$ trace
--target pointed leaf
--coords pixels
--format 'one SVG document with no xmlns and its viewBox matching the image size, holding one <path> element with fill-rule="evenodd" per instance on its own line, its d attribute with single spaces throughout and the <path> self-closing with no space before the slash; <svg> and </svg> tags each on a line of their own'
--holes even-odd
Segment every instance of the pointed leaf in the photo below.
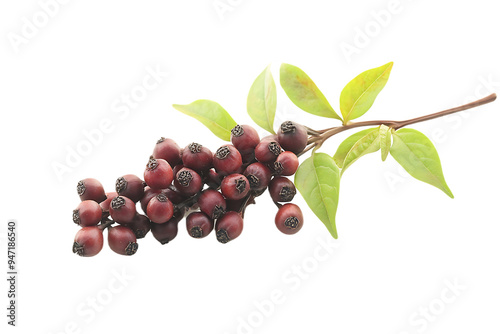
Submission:
<svg viewBox="0 0 500 334">
<path fill-rule="evenodd" d="M 277 99 L 276 86 L 270 70 L 270 66 L 268 66 L 256 79 L 252 85 L 247 100 L 247 112 L 255 123 L 264 129 L 275 135 L 273 126 L 276 110 Z"/>
<path fill-rule="evenodd" d="M 380 144 L 382 161 L 385 161 L 389 153 L 391 146 L 391 128 L 387 127 L 386 125 L 382 124 L 380 127 Z"/>
<path fill-rule="evenodd" d="M 349 166 L 350 166 L 357 160 L 364 155 L 378 151 L 380 148 L 380 140 L 379 127 L 375 128 L 357 141 L 348 153 L 344 161 L 342 171 L 342 175 Z"/>
<path fill-rule="evenodd" d="M 367 134 L 371 132 L 377 128 L 369 128 L 355 133 L 344 140 L 339 146 L 333 158 L 335 162 L 339 168 L 343 168 L 344 161 L 347 155 L 356 142 Z"/>
<path fill-rule="evenodd" d="M 331 157 L 324 153 L 313 153 L 311 157 L 304 161 L 299 167 L 295 175 L 295 185 L 305 200 L 308 205 L 315 214 L 324 224 L 334 238 L 338 238 L 336 229 L 335 218 L 338 204 L 340 179 L 339 170 Z"/>
<path fill-rule="evenodd" d="M 393 64 L 392 62 L 389 63 L 377 68 L 371 69 L 362 73 L 349 82 L 341 92 L 340 103 L 341 112 L 345 123 L 361 116 L 369 110 L 378 95 L 385 85 L 388 80 Z"/>
<path fill-rule="evenodd" d="M 390 150 L 391 154 L 395 159 L 410 175 L 419 180 L 430 184 L 440 189 L 452 198 L 454 197 L 451 191 L 445 181 L 439 157 L 437 152 L 431 141 L 423 134 L 417 130 L 404 128 L 393 133 L 393 144 Z"/>
<path fill-rule="evenodd" d="M 235 127 L 237 124 L 225 109 L 216 102 L 208 100 L 197 100 L 190 104 L 186 105 L 182 105 L 174 104 L 173 107 L 185 114 L 195 118 L 205 125 L 205 126 L 217 136 L 223 140 L 230 141 L 231 129 Z"/>
<path fill-rule="evenodd" d="M 282 64 L 280 70 L 280 83 L 289 98 L 296 106 L 309 113 L 319 116 L 333 118 L 341 120 L 340 116 L 335 112 L 323 94 L 309 76 L 299 68 L 295 66 L 287 64 Z"/>
</svg>

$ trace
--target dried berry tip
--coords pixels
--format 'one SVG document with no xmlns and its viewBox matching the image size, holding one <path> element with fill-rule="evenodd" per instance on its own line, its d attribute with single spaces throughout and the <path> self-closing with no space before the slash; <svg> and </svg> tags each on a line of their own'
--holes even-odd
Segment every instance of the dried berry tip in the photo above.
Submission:
<svg viewBox="0 0 500 334">
<path fill-rule="evenodd" d="M 244 192 L 246 187 L 246 183 L 244 179 L 243 178 L 239 178 L 235 180 L 236 188 L 238 192 L 240 194 Z"/>
<path fill-rule="evenodd" d="M 177 177 L 178 182 L 184 187 L 188 187 L 190 183 L 193 178 L 191 172 L 184 170 L 179 173 Z"/>
<path fill-rule="evenodd" d="M 111 202 L 111 208 L 115 209 L 113 210 L 117 210 L 119 209 L 123 206 L 125 205 L 125 199 L 122 197 L 115 197 Z"/>
<path fill-rule="evenodd" d="M 77 242 L 74 242 L 72 250 L 73 250 L 73 253 L 75 253 L 79 255 L 79 256 L 83 256 L 84 254 L 84 247 Z"/>
<path fill-rule="evenodd" d="M 268 144 L 268 148 L 270 152 L 277 156 L 281 153 L 281 148 L 278 143 L 273 141 Z"/>
<path fill-rule="evenodd" d="M 78 225 L 80 224 L 80 220 L 79 211 L 80 210 L 77 209 L 73 210 L 73 222 Z"/>
<path fill-rule="evenodd" d="M 217 231 L 216 236 L 218 241 L 224 244 L 230 241 L 230 239 L 226 230 L 222 229 L 221 229 Z"/>
<path fill-rule="evenodd" d="M 229 148 L 226 146 L 222 146 L 224 147 L 220 147 L 216 152 L 216 157 L 221 160 L 227 158 L 229 156 L 230 152 Z"/>
<path fill-rule="evenodd" d="M 281 124 L 281 131 L 284 133 L 294 133 L 296 129 L 295 125 L 290 121 L 286 121 Z"/>
<path fill-rule="evenodd" d="M 281 162 L 277 161 L 275 161 L 273 166 L 274 168 L 274 172 L 278 174 L 280 174 L 284 169 L 284 168 Z"/>
<path fill-rule="evenodd" d="M 197 153 L 201 152 L 202 146 L 201 144 L 195 143 L 194 142 L 188 145 L 188 150 L 189 148 L 190 152 L 194 154 Z"/>
<path fill-rule="evenodd" d="M 257 176 L 253 174 L 249 174 L 248 176 L 247 174 L 247 178 L 251 187 L 257 187 L 259 185 L 260 181 L 260 180 Z"/>
<path fill-rule="evenodd" d="M 238 125 L 236 125 L 231 131 L 232 135 L 235 137 L 239 137 L 243 135 L 244 134 L 244 130 L 242 126 Z"/>
<path fill-rule="evenodd" d="M 283 202 L 284 201 L 291 201 L 294 197 L 297 191 L 292 188 L 284 186 L 281 190 L 280 189 L 279 195 Z"/>
<path fill-rule="evenodd" d="M 115 183 L 117 193 L 121 193 L 122 192 L 126 189 L 128 184 L 124 177 L 119 177 L 116 181 L 116 185 Z"/>
<path fill-rule="evenodd" d="M 190 235 L 195 238 L 202 238 L 203 236 L 203 231 L 199 226 L 195 226 L 190 229 Z"/>
<path fill-rule="evenodd" d="M 162 193 L 161 193 L 156 196 L 156 197 L 158 201 L 162 202 L 166 202 L 168 199 L 166 195 Z"/>
<path fill-rule="evenodd" d="M 166 138 L 162 137 L 157 141 L 157 145 L 158 144 L 162 143 L 165 139 Z"/>
<path fill-rule="evenodd" d="M 79 181 L 77 185 L 77 191 L 79 196 L 82 196 L 85 192 L 86 188 L 83 181 Z"/>
<path fill-rule="evenodd" d="M 292 229 L 296 229 L 298 227 L 299 223 L 299 221 L 297 217 L 292 217 L 294 216 L 286 218 L 284 225 L 288 228 Z"/>
<path fill-rule="evenodd" d="M 225 212 L 224 208 L 222 206 L 218 205 L 217 204 L 214 208 L 213 213 L 213 219 L 217 219 L 221 217 Z"/>
<path fill-rule="evenodd" d="M 139 229 L 134 231 L 137 239 L 139 239 L 144 238 L 147 233 L 147 231 L 142 229 Z"/>
<path fill-rule="evenodd" d="M 136 253 L 138 248 L 138 244 L 135 242 L 129 242 L 125 250 L 126 255 L 132 255 Z"/>
<path fill-rule="evenodd" d="M 158 163 L 156 159 L 152 156 L 150 156 L 149 160 L 146 167 L 148 171 L 149 170 L 154 170 L 158 165 Z"/>
</svg>

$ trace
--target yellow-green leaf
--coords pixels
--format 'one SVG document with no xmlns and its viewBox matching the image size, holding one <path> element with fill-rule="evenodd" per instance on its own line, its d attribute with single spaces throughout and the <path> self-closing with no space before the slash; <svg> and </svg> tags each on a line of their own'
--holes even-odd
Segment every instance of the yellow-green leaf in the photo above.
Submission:
<svg viewBox="0 0 500 334">
<path fill-rule="evenodd" d="M 250 89 L 247 100 L 247 112 L 255 123 L 264 129 L 275 135 L 273 126 L 276 110 L 277 99 L 276 86 L 271 73 L 269 65 L 255 80 Z"/>
<path fill-rule="evenodd" d="M 186 105 L 182 105 L 174 104 L 173 107 L 179 111 L 198 120 L 217 136 L 223 140 L 230 141 L 231 131 L 237 124 L 225 109 L 216 102 L 208 100 L 197 100 L 190 104 Z"/>
<path fill-rule="evenodd" d="M 283 63 L 280 69 L 280 83 L 285 92 L 290 99 L 296 106 L 309 113 L 319 116 L 333 118 L 341 120 L 340 116 L 336 113 L 320 90 L 307 74 L 299 68 L 295 66 Z"/>
<path fill-rule="evenodd" d="M 305 200 L 308 205 L 314 213 L 324 224 L 334 238 L 338 238 L 336 227 L 335 218 L 338 205 L 340 180 L 339 169 L 331 157 L 324 153 L 313 153 L 311 157 L 305 160 L 299 167 L 295 175 L 295 185 Z"/>
<path fill-rule="evenodd" d="M 389 153 L 391 146 L 391 128 L 390 128 L 385 125 L 383 123 L 380 127 L 380 141 L 381 155 L 382 161 L 385 161 Z"/>
<path fill-rule="evenodd" d="M 420 132 L 413 129 L 403 128 L 393 133 L 393 144 L 390 150 L 391 154 L 395 159 L 410 175 L 419 180 L 432 185 L 440 189 L 452 198 L 454 197 L 445 180 L 442 170 L 440 159 L 436 150 L 430 139 Z"/>
<path fill-rule="evenodd" d="M 387 83 L 393 64 L 392 62 L 389 63 L 377 68 L 371 69 L 362 73 L 349 82 L 342 91 L 340 97 L 340 107 L 345 123 L 361 116 L 367 112 L 373 104 L 377 96 Z"/>
<path fill-rule="evenodd" d="M 344 140 L 339 146 L 336 152 L 333 157 L 335 162 L 339 168 L 343 168 L 344 161 L 347 155 L 356 142 L 367 134 L 373 131 L 376 128 L 370 128 L 355 133 Z"/>
<path fill-rule="evenodd" d="M 342 171 L 342 175 L 346 169 L 350 166 L 357 160 L 364 155 L 378 151 L 380 148 L 380 140 L 379 127 L 373 129 L 364 136 L 357 141 L 352 147 L 348 153 L 344 161 Z"/>
</svg>

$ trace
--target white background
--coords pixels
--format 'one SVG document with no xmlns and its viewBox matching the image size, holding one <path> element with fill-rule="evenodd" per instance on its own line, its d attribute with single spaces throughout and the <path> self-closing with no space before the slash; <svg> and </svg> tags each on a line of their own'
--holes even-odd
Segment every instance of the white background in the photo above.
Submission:
<svg viewBox="0 0 500 334">
<path fill-rule="evenodd" d="M 280 234 L 274 226 L 275 208 L 266 194 L 247 210 L 244 234 L 227 245 L 218 244 L 213 234 L 201 241 L 190 238 L 181 222 L 178 237 L 163 247 L 150 235 L 141 241 L 138 253 L 132 257 L 119 256 L 106 248 L 95 258 L 79 258 L 71 252 L 72 239 L 78 228 L 70 221 L 73 208 L 79 203 L 75 188 L 78 179 L 96 177 L 111 191 L 116 178 L 129 172 L 141 175 L 156 140 L 161 136 L 175 138 L 181 146 L 196 140 L 215 150 L 223 143 L 197 122 L 171 108 L 172 103 L 186 104 L 202 97 L 220 102 L 240 124 L 252 122 L 246 113 L 246 96 L 251 83 L 268 64 L 272 64 L 276 82 L 281 61 L 299 66 L 311 76 L 337 111 L 341 88 L 361 71 L 395 61 L 390 80 L 370 111 L 360 119 L 405 119 L 449 108 L 500 90 L 498 6 L 492 0 L 460 1 L 275 1 L 255 0 L 153 1 L 61 1 L 45 23 L 40 1 L 2 1 L 0 8 L 1 49 L 0 76 L 0 139 L 2 156 L 1 175 L 2 268 L 6 267 L 5 225 L 12 217 L 19 222 L 19 292 L 18 329 L 6 325 L 7 284 L 1 279 L 2 332 L 45 333 L 305 333 L 499 333 L 500 302 L 498 255 L 500 251 L 498 145 L 499 102 L 462 114 L 415 125 L 432 139 L 439 151 L 446 179 L 456 198 L 452 200 L 437 189 L 406 176 L 391 157 L 383 164 L 378 153 L 362 158 L 343 176 L 337 221 L 339 237 L 335 242 L 299 196 L 295 199 L 305 212 L 305 227 L 293 237 Z M 278 113 L 275 126 L 285 119 L 294 119 L 316 128 L 332 127 L 336 121 L 305 114 L 291 103 L 278 85 Z M 115 112 L 123 96 L 139 88 L 150 67 L 169 74 L 129 112 Z M 69 153 L 87 140 L 85 134 L 109 119 L 111 130 L 59 178 L 53 164 L 65 164 Z M 321 149 L 333 155 L 339 142 L 349 134 L 344 132 Z M 349 45 L 357 51 L 347 56 L 341 49 Z M 29 33 L 26 22 L 35 22 L 39 27 Z"/>
</svg>

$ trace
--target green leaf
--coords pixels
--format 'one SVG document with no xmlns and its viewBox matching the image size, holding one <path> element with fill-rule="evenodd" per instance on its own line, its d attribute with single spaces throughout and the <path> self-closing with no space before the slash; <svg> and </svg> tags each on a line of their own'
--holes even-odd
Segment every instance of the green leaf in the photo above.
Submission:
<svg viewBox="0 0 500 334">
<path fill-rule="evenodd" d="M 280 83 L 285 92 L 290 99 L 296 106 L 309 113 L 319 116 L 333 118 L 341 120 L 340 116 L 336 113 L 322 93 L 308 75 L 299 68 L 295 66 L 283 63 L 280 69 Z"/>
<path fill-rule="evenodd" d="M 353 134 L 344 140 L 339 146 L 333 158 L 335 162 L 339 168 L 343 168 L 344 161 L 347 155 L 356 142 L 367 134 L 373 131 L 376 128 L 369 128 L 371 129 L 366 129 Z"/>
<path fill-rule="evenodd" d="M 367 112 L 373 104 L 376 98 L 385 85 L 388 80 L 393 64 L 392 62 L 391 62 L 380 67 L 369 70 L 362 73 L 349 82 L 342 91 L 340 97 L 340 107 L 345 123 L 361 116 Z"/>
<path fill-rule="evenodd" d="M 305 200 L 308 205 L 314 213 L 324 224 L 334 238 L 338 237 L 336 228 L 335 219 L 338 205 L 340 180 L 339 169 L 330 156 L 324 153 L 313 153 L 311 157 L 305 160 L 299 167 L 295 175 L 295 185 Z"/>
<path fill-rule="evenodd" d="M 378 151 L 380 148 L 380 131 L 378 127 L 373 129 L 360 139 L 353 145 L 351 149 L 348 153 L 344 161 L 342 171 L 342 175 L 346 169 L 350 166 L 357 160 L 364 155 Z"/>
<path fill-rule="evenodd" d="M 275 134 L 273 127 L 276 110 L 277 99 L 276 86 L 270 70 L 270 66 L 268 66 L 255 80 L 250 89 L 247 100 L 247 112 L 256 124 L 273 134 Z"/>
<path fill-rule="evenodd" d="M 382 161 L 385 161 L 389 153 L 391 146 L 391 128 L 387 127 L 386 125 L 382 124 L 380 127 L 380 144 Z"/>
<path fill-rule="evenodd" d="M 452 198 L 454 197 L 451 191 L 445 181 L 439 157 L 437 152 L 431 141 L 423 134 L 417 130 L 404 128 L 393 133 L 393 144 L 390 150 L 391 154 L 395 159 L 410 175 L 419 180 L 430 184 L 440 189 Z"/>
<path fill-rule="evenodd" d="M 197 100 L 190 104 L 186 105 L 182 105 L 174 104 L 173 107 L 179 111 L 198 120 L 217 136 L 223 140 L 230 141 L 231 129 L 235 127 L 237 124 L 225 109 L 216 102 L 208 100 Z"/>
</svg>

